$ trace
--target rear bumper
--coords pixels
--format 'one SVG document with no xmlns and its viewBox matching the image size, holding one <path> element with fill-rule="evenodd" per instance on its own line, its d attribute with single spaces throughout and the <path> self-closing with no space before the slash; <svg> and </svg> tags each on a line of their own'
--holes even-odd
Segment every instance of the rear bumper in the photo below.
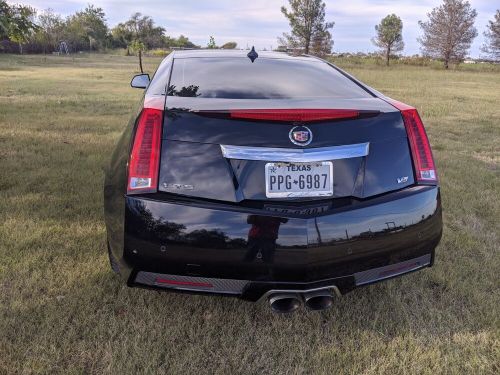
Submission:
<svg viewBox="0 0 500 375">
<path fill-rule="evenodd" d="M 227 279 L 207 278 L 201 277 L 172 275 L 142 271 L 137 272 L 133 277 L 131 283 L 134 286 L 173 290 L 173 291 L 236 296 L 254 302 L 268 295 L 282 293 L 305 293 L 328 289 L 338 295 L 343 294 L 357 287 L 370 284 L 419 270 L 431 266 L 432 254 L 427 254 L 420 257 L 364 271 L 358 272 L 353 275 L 307 283 L 260 282 L 258 281 Z"/>
<path fill-rule="evenodd" d="M 256 300 L 271 290 L 306 290 L 331 286 L 344 293 L 356 287 L 432 265 L 434 250 L 441 238 L 442 226 L 439 187 L 418 186 L 363 201 L 319 203 L 304 210 L 287 207 L 254 205 L 246 207 L 168 197 L 125 197 L 124 248 L 116 249 L 111 245 L 114 256 L 118 259 L 130 286 L 140 286 L 200 292 L 236 295 L 249 300 Z"/>
</svg>

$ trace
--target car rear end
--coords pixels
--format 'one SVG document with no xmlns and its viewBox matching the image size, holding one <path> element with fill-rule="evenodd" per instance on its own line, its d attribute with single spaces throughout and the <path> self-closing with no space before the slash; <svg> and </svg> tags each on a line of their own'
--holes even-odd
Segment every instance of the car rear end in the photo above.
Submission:
<svg viewBox="0 0 500 375">
<path fill-rule="evenodd" d="M 107 228 L 111 256 L 130 285 L 196 292 L 232 295 L 254 301 L 268 295 L 275 310 L 292 311 L 302 298 L 312 308 L 330 305 L 333 294 L 342 294 L 356 287 L 396 276 L 432 265 L 435 249 L 441 237 L 441 208 L 438 181 L 430 147 L 421 119 L 415 109 L 377 94 L 331 65 L 319 59 L 264 53 L 252 62 L 241 51 L 227 54 L 179 53 L 164 62 L 146 92 L 142 107 L 125 132 L 115 152 L 106 180 L 105 193 Z"/>
</svg>

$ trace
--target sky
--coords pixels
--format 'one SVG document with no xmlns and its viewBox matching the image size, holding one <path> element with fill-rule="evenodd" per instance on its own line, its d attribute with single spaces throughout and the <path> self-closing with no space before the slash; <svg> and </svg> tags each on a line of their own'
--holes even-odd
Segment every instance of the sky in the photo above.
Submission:
<svg viewBox="0 0 500 375">
<path fill-rule="evenodd" d="M 105 11 L 108 23 L 111 27 L 126 20 L 135 12 L 140 12 L 153 18 L 157 25 L 164 27 L 167 35 L 176 37 L 182 34 L 189 37 L 193 42 L 206 47 L 210 35 L 214 36 L 216 42 L 219 46 L 228 41 L 236 41 L 239 48 L 255 45 L 256 49 L 277 48 L 277 37 L 290 30 L 288 22 L 279 9 L 289 2 L 284 0 L 144 0 L 19 0 L 15 3 L 29 4 L 39 10 L 50 8 L 61 15 L 66 16 L 84 8 L 89 2 L 100 7 Z M 405 44 L 404 54 L 409 55 L 420 53 L 417 38 L 421 35 L 418 20 L 426 20 L 428 12 L 440 4 L 442 0 L 356 0 L 340 1 L 326 0 L 326 20 L 336 22 L 333 30 L 334 52 L 369 52 L 377 50 L 370 40 L 375 34 L 374 26 L 387 14 L 395 13 L 403 20 L 403 36 Z M 489 20 L 493 19 L 496 9 L 500 7 L 500 0 L 468 0 L 477 11 L 476 26 L 478 33 L 470 52 L 471 57 L 481 57 L 480 48 L 484 41 L 483 35 Z"/>
</svg>

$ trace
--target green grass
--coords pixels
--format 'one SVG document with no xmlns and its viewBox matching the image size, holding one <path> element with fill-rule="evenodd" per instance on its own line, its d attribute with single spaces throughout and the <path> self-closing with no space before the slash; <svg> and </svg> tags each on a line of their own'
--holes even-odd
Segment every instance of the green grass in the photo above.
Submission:
<svg viewBox="0 0 500 375">
<path fill-rule="evenodd" d="M 341 66 L 348 67 L 346 66 L 370 67 L 370 66 L 376 69 L 385 68 L 386 62 L 383 56 L 371 56 L 367 57 L 355 56 L 343 56 L 328 57 L 328 59 Z M 412 67 L 425 67 L 436 70 L 445 70 L 443 61 L 435 60 L 423 57 L 413 58 L 401 57 L 396 59 L 391 58 L 390 63 L 391 67 L 405 66 Z M 449 70 L 455 71 L 472 72 L 493 72 L 500 73 L 500 65 L 498 64 L 484 62 L 484 63 L 467 64 L 463 63 L 458 64 L 454 63 L 450 64 Z"/>
<path fill-rule="evenodd" d="M 500 372 L 500 245 L 500 72 L 443 71 L 426 67 L 346 65 L 348 71 L 382 92 L 418 107 L 428 128 L 441 179 L 445 229 L 434 268 L 355 291 L 339 299 L 331 310 L 317 314 L 301 310 L 290 316 L 274 315 L 266 304 L 251 304 L 235 299 L 162 293 L 125 287 L 109 268 L 106 254 L 102 202 L 103 166 L 142 92 L 129 88 L 129 79 L 136 70 L 136 58 L 106 55 L 70 57 L 0 56 L 0 373 L 207 373 L 434 374 L 496 374 Z M 148 57 L 145 67 L 151 72 L 161 59 Z"/>
</svg>

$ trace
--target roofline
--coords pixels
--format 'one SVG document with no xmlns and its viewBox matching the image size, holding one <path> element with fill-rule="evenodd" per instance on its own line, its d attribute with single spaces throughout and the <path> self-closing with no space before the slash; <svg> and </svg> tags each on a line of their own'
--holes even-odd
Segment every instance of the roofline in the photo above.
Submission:
<svg viewBox="0 0 500 375">
<path fill-rule="evenodd" d="M 173 50 L 170 54 L 175 58 L 192 58 L 215 57 L 245 57 L 250 50 L 232 49 L 213 49 L 204 48 L 200 49 Z M 260 58 L 289 59 L 296 59 L 309 60 L 314 56 L 304 55 L 306 54 L 294 55 L 286 52 L 276 51 L 269 51 L 259 50 L 258 53 Z"/>
</svg>

